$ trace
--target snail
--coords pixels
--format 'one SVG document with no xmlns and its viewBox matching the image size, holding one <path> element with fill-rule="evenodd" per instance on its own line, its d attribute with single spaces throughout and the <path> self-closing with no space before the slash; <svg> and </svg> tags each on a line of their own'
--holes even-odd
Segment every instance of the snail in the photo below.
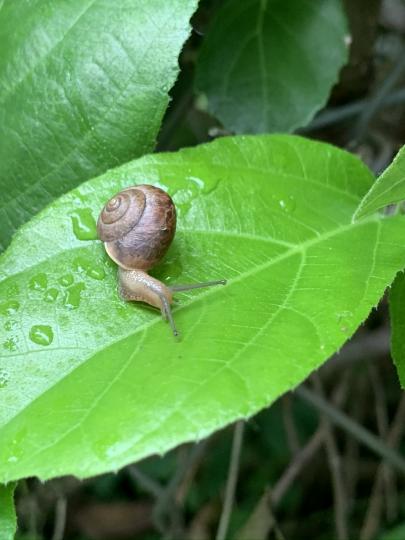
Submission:
<svg viewBox="0 0 405 540">
<path fill-rule="evenodd" d="M 164 319 L 169 321 L 174 335 L 178 336 L 171 309 L 174 292 L 217 285 L 226 284 L 226 280 L 211 281 L 202 283 L 168 286 L 149 275 L 148 271 L 160 261 L 167 251 L 174 237 L 176 228 L 176 209 L 170 196 L 162 189 L 146 184 L 126 188 L 112 197 L 105 205 L 98 218 L 97 227 L 98 236 L 103 241 L 107 254 L 118 266 L 119 292 L 121 297 L 127 301 L 142 301 L 160 309 Z"/>
</svg>

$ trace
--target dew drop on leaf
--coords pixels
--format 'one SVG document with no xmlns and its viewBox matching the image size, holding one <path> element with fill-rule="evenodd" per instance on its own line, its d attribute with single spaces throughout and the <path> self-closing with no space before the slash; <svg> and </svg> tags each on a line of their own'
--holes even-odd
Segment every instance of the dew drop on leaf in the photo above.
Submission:
<svg viewBox="0 0 405 540">
<path fill-rule="evenodd" d="M 54 335 L 53 336 L 53 331 L 51 327 L 47 325 L 35 325 L 30 328 L 29 337 L 31 341 L 39 345 L 46 346 L 50 345 L 52 343 Z"/>
<path fill-rule="evenodd" d="M 67 287 L 73 284 L 74 280 L 73 276 L 70 274 L 65 274 L 58 279 L 59 282 L 62 286 Z"/>
<path fill-rule="evenodd" d="M 73 262 L 75 272 L 79 272 L 80 273 L 86 271 L 89 266 L 90 262 L 84 257 L 77 257 Z"/>
<path fill-rule="evenodd" d="M 17 325 L 17 321 L 12 319 L 8 319 L 4 324 L 4 329 L 7 331 L 12 331 Z"/>
<path fill-rule="evenodd" d="M 5 369 L 1 368 L 0 369 L 0 389 L 6 387 L 9 381 L 9 375 L 7 371 Z"/>
<path fill-rule="evenodd" d="M 73 232 L 77 239 L 84 241 L 93 240 L 97 239 L 97 234 L 96 223 L 91 211 L 88 207 L 83 209 L 79 209 L 72 213 L 71 216 Z"/>
<path fill-rule="evenodd" d="M 87 270 L 86 274 L 93 279 L 99 280 L 103 280 L 105 276 L 105 272 L 103 268 L 99 266 L 92 266 L 87 269 Z"/>
<path fill-rule="evenodd" d="M 76 309 L 79 307 L 81 299 L 81 293 L 85 288 L 84 282 L 79 282 L 66 289 L 65 293 L 64 302 L 65 307 L 69 309 Z"/>
<path fill-rule="evenodd" d="M 0 304 L 0 315 L 11 315 L 15 314 L 18 310 L 20 306 L 19 302 L 15 300 L 9 300 Z"/>
<path fill-rule="evenodd" d="M 3 348 L 11 352 L 16 351 L 17 349 L 17 345 L 16 341 L 13 337 L 9 337 L 4 343 L 3 341 Z"/>
<path fill-rule="evenodd" d="M 51 288 L 47 290 L 44 296 L 44 300 L 47 302 L 52 302 L 56 301 L 57 297 L 58 297 L 59 293 L 58 289 L 54 288 Z"/>
<path fill-rule="evenodd" d="M 295 200 L 293 196 L 292 196 L 287 197 L 287 198 L 279 200 L 279 205 L 284 212 L 289 213 L 295 212 L 294 211 L 296 207 L 296 203 Z"/>
<path fill-rule="evenodd" d="M 39 273 L 32 277 L 29 283 L 29 288 L 32 290 L 38 291 L 42 291 L 46 290 L 48 282 L 46 273 Z"/>
<path fill-rule="evenodd" d="M 340 329 L 341 332 L 345 333 L 345 334 L 350 332 L 352 324 L 353 313 L 350 311 L 344 311 L 336 313 L 336 315 Z"/>
</svg>

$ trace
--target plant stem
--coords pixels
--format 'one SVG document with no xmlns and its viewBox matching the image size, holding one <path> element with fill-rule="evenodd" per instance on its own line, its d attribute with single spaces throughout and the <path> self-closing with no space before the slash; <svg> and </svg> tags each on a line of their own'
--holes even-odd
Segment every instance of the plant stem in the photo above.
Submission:
<svg viewBox="0 0 405 540">
<path fill-rule="evenodd" d="M 65 528 L 66 524 L 67 502 L 66 497 L 59 497 L 56 502 L 55 515 L 55 522 L 53 535 L 51 540 L 62 540 L 64 536 Z"/>
<path fill-rule="evenodd" d="M 398 58 L 394 63 L 394 65 L 391 71 L 380 86 L 375 91 L 368 104 L 364 109 L 359 119 L 355 128 L 354 137 L 355 142 L 360 142 L 364 137 L 368 129 L 368 127 L 372 119 L 381 106 L 386 98 L 405 72 L 405 50 L 404 48 Z"/>
<path fill-rule="evenodd" d="M 235 426 L 234 431 L 229 469 L 225 493 L 224 502 L 216 537 L 216 540 L 225 540 L 226 538 L 233 506 L 234 502 L 240 459 L 241 450 L 242 446 L 244 429 L 244 421 L 238 421 Z"/>
<path fill-rule="evenodd" d="M 398 470 L 405 474 L 405 461 L 400 455 L 372 433 L 343 413 L 320 396 L 313 392 L 305 386 L 301 386 L 296 391 L 297 395 L 328 416 L 332 421 L 351 434 L 371 450 L 380 456 Z"/>
</svg>

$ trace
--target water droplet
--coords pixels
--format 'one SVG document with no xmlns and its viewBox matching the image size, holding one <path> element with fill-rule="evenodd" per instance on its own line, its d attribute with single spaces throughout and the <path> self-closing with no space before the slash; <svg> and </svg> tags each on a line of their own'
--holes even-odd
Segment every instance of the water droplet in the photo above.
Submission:
<svg viewBox="0 0 405 540">
<path fill-rule="evenodd" d="M 350 333 L 352 322 L 353 313 L 350 311 L 344 311 L 336 313 L 336 315 L 340 329 L 344 334 Z"/>
<path fill-rule="evenodd" d="M 18 458 L 15 456 L 10 456 L 7 460 L 7 462 L 12 463 L 14 463 L 18 461 Z"/>
<path fill-rule="evenodd" d="M 35 325 L 30 329 L 29 336 L 30 340 L 38 345 L 47 346 L 51 344 L 53 340 L 54 334 L 53 336 L 53 331 L 51 327 L 47 325 Z"/>
<path fill-rule="evenodd" d="M 180 189 L 173 194 L 173 199 L 175 203 L 178 210 L 180 210 L 180 214 L 187 214 L 191 207 L 193 196 L 193 189 Z"/>
<path fill-rule="evenodd" d="M 60 284 L 65 287 L 72 285 L 74 280 L 73 276 L 70 274 L 66 274 L 62 276 L 58 280 Z"/>
<path fill-rule="evenodd" d="M 65 293 L 64 302 L 65 307 L 69 309 L 76 309 L 79 307 L 81 299 L 81 293 L 85 288 L 84 283 L 80 282 L 66 289 Z"/>
<path fill-rule="evenodd" d="M 17 350 L 17 345 L 16 341 L 13 337 L 9 337 L 4 343 L 3 341 L 3 348 L 11 352 L 13 352 Z"/>
<path fill-rule="evenodd" d="M 15 300 L 10 300 L 0 304 L 0 314 L 3 315 L 11 315 L 15 314 L 18 310 L 20 306 L 19 302 Z"/>
<path fill-rule="evenodd" d="M 17 325 L 18 324 L 16 320 L 8 319 L 4 324 L 4 328 L 6 331 L 10 331 L 14 329 Z"/>
<path fill-rule="evenodd" d="M 82 209 L 79 209 L 72 213 L 71 216 L 73 232 L 77 239 L 84 241 L 93 240 L 97 239 L 97 234 L 96 223 L 91 210 L 92 209 L 86 208 Z"/>
<path fill-rule="evenodd" d="M 44 296 L 44 300 L 47 302 L 52 302 L 56 301 L 57 297 L 58 297 L 59 293 L 58 289 L 54 288 L 52 288 L 47 290 Z"/>
<path fill-rule="evenodd" d="M 188 179 L 192 181 L 197 187 L 199 191 L 207 195 L 208 194 L 212 192 L 218 187 L 220 180 L 219 178 L 214 178 L 210 177 L 205 179 L 204 180 L 198 177 L 193 176 L 189 176 Z"/>
<path fill-rule="evenodd" d="M 100 267 L 93 266 L 88 268 L 86 274 L 90 277 L 97 280 L 103 280 L 105 276 L 105 273 L 104 268 Z"/>
<path fill-rule="evenodd" d="M 194 176 L 189 176 L 188 179 L 192 181 L 201 191 L 203 191 L 205 187 L 205 183 L 204 180 Z"/>
<path fill-rule="evenodd" d="M 0 389 L 6 387 L 9 381 L 9 375 L 7 371 L 2 368 L 0 368 Z"/>
<path fill-rule="evenodd" d="M 89 259 L 87 259 L 83 257 L 76 257 L 73 263 L 75 271 L 80 273 L 83 272 L 87 271 L 88 268 L 90 264 L 88 260 Z"/>
<path fill-rule="evenodd" d="M 293 196 L 288 196 L 287 198 L 279 200 L 279 205 L 283 211 L 287 213 L 291 213 L 295 210 L 296 206 L 296 204 L 295 200 Z"/>
<path fill-rule="evenodd" d="M 46 290 L 48 281 L 45 273 L 40 273 L 32 277 L 29 283 L 29 288 L 36 291 L 42 291 Z"/>
</svg>

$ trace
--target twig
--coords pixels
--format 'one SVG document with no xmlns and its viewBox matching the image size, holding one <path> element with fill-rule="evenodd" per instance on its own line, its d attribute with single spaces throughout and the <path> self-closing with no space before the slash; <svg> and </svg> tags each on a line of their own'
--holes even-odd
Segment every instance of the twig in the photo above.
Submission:
<svg viewBox="0 0 405 540">
<path fill-rule="evenodd" d="M 324 430 L 320 426 L 307 443 L 296 455 L 275 485 L 271 492 L 271 500 L 273 507 L 277 507 L 288 490 L 304 467 L 312 458 L 322 445 L 324 438 Z"/>
<path fill-rule="evenodd" d="M 332 481 L 334 501 L 334 510 L 336 531 L 338 540 L 348 540 L 347 507 L 346 502 L 347 500 L 341 467 L 341 461 L 332 427 L 328 417 L 322 413 L 321 416 L 321 424 L 325 432 L 325 438 L 324 438 L 328 460 Z M 315 375 L 313 379 L 317 394 L 323 398 L 324 394 L 322 383 L 319 376 Z"/>
<path fill-rule="evenodd" d="M 378 468 L 373 487 L 369 505 L 360 535 L 360 540 L 369 540 L 374 537 L 379 525 L 382 507 L 381 489 L 386 471 L 388 467 L 388 463 L 382 462 Z M 403 434 L 405 426 L 405 395 L 402 395 L 395 417 L 387 436 L 387 443 L 390 447 L 394 448 L 398 446 Z"/>
<path fill-rule="evenodd" d="M 379 455 L 393 466 L 405 474 L 405 460 L 401 457 L 399 453 L 395 451 L 369 431 L 350 418 L 324 399 L 316 394 L 303 385 L 296 390 L 296 394 L 322 412 L 327 415 L 332 421 L 351 434 L 371 450 Z"/>
<path fill-rule="evenodd" d="M 404 49 L 394 63 L 394 65 L 391 71 L 380 86 L 376 90 L 374 94 L 371 98 L 368 104 L 364 109 L 356 125 L 354 135 L 354 141 L 357 142 L 361 141 L 364 137 L 368 129 L 368 127 L 372 119 L 383 103 L 386 98 L 401 78 L 405 71 L 405 49 Z"/>
<path fill-rule="evenodd" d="M 380 375 L 376 366 L 370 365 L 369 370 L 370 378 L 375 398 L 376 416 L 378 429 L 380 438 L 386 440 L 389 432 L 389 423 L 387 407 L 387 402 L 383 383 L 382 383 Z M 383 483 L 381 491 L 385 490 L 386 509 L 387 519 L 394 520 L 397 512 L 398 504 L 395 486 L 395 478 L 391 468 L 385 467 L 383 477 Z"/>
<path fill-rule="evenodd" d="M 53 532 L 52 540 L 62 540 L 64 536 L 66 521 L 67 505 L 67 501 L 65 497 L 59 497 L 56 502 L 54 531 Z"/>
<path fill-rule="evenodd" d="M 181 448 L 180 451 L 181 462 L 172 478 L 161 494 L 158 498 L 153 512 L 155 524 L 160 531 L 165 533 L 165 538 L 179 538 L 180 534 L 179 530 L 182 528 L 182 515 L 180 506 L 177 504 L 176 491 L 191 468 L 193 468 L 196 461 L 200 461 L 202 454 L 205 452 L 209 439 L 207 439 L 197 444 L 193 445 L 191 449 Z M 169 530 L 167 533 L 166 519 L 168 515 L 169 519 Z"/>
<path fill-rule="evenodd" d="M 258 501 L 249 517 L 243 526 L 238 532 L 236 536 L 236 540 L 250 540 L 253 538 L 263 538 L 267 537 L 272 529 L 277 529 L 276 519 L 273 513 L 296 478 L 313 457 L 320 448 L 324 439 L 324 431 L 322 427 L 319 428 L 301 450 L 298 451 L 283 474 L 272 489 L 266 488 L 263 494 Z"/>
<path fill-rule="evenodd" d="M 291 394 L 286 394 L 281 398 L 282 413 L 287 440 L 290 451 L 292 455 L 296 455 L 300 448 L 299 439 L 293 416 Z"/>
<path fill-rule="evenodd" d="M 329 108 L 322 112 L 307 126 L 298 130 L 301 132 L 305 132 L 323 128 L 344 121 L 360 114 L 370 106 L 371 98 L 366 98 L 352 102 L 342 106 Z M 391 93 L 385 97 L 379 105 L 378 108 L 384 108 L 403 103 L 405 100 L 405 90 L 401 89 Z"/>
<path fill-rule="evenodd" d="M 360 447 L 358 439 L 352 437 L 350 433 L 346 433 L 346 441 L 344 453 L 347 473 L 346 475 L 347 481 L 346 490 L 349 508 L 354 505 L 356 498 L 356 491 L 359 474 L 359 461 Z M 351 404 L 349 416 L 355 418 L 360 425 L 369 408 L 367 398 L 367 390 L 369 386 L 369 381 L 364 376 L 362 372 L 352 383 L 352 391 L 356 397 Z"/>
<path fill-rule="evenodd" d="M 216 536 L 216 540 L 225 540 L 227 533 L 233 506 L 238 475 L 241 450 L 243 441 L 244 425 L 244 421 L 238 421 L 235 425 L 232 446 L 230 462 L 226 487 L 223 507 Z"/>
<path fill-rule="evenodd" d="M 164 489 L 160 484 L 150 477 L 144 473 L 135 465 L 132 465 L 127 468 L 128 473 L 132 480 L 134 480 L 136 484 L 138 484 L 148 493 L 157 499 L 163 495 Z"/>
</svg>

